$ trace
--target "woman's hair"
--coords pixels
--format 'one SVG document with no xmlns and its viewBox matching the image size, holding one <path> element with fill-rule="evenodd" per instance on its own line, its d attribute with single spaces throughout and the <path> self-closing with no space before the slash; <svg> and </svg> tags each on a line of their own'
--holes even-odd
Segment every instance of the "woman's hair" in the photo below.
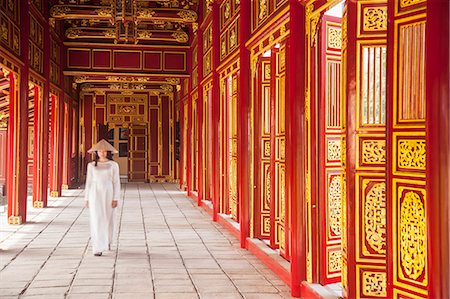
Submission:
<svg viewBox="0 0 450 299">
<path fill-rule="evenodd" d="M 96 167 L 99 159 L 98 153 L 99 152 L 95 151 L 95 159 L 94 157 L 95 164 L 94 164 Z M 111 151 L 107 151 L 107 159 L 112 160 L 113 160 L 112 152 Z"/>
</svg>

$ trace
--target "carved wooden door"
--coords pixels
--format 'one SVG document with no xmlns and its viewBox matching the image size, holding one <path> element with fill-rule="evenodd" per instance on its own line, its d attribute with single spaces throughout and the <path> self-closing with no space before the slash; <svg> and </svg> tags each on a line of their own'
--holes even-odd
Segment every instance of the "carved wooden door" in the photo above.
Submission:
<svg viewBox="0 0 450 299">
<path fill-rule="evenodd" d="M 318 100 L 319 105 L 318 114 L 318 126 L 319 130 L 318 139 L 318 191 L 319 221 L 319 251 L 320 259 L 319 282 L 323 285 L 340 281 L 341 275 L 341 219 L 342 175 L 341 154 L 343 131 L 342 117 L 345 110 L 341 96 L 341 18 L 323 15 L 318 38 Z"/>
<path fill-rule="evenodd" d="M 254 152 L 254 217 L 254 232 L 256 237 L 262 239 L 269 239 L 271 234 L 271 221 L 270 217 L 271 201 L 271 175 L 270 162 L 271 154 L 270 121 L 271 108 L 270 85 L 271 68 L 270 57 L 261 57 L 257 65 L 257 72 L 254 78 L 255 93 L 254 102 L 254 143 L 255 147 Z"/>
<path fill-rule="evenodd" d="M 147 127 L 143 126 L 131 126 L 129 129 L 128 146 L 129 150 L 128 163 L 128 177 L 129 181 L 140 181 L 144 182 L 148 180 L 148 142 Z"/>
</svg>

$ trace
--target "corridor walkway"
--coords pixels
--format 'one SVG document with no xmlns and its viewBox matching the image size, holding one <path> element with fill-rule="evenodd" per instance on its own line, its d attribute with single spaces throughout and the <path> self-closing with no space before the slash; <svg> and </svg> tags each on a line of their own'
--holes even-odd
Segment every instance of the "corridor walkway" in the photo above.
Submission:
<svg viewBox="0 0 450 299">
<path fill-rule="evenodd" d="M 29 209 L 28 224 L 21 226 L 7 226 L 5 213 L 0 213 L 0 298 L 132 298 L 174 298 L 179 299 L 202 298 L 259 298 L 289 298 L 289 288 L 248 251 L 240 249 L 237 240 L 225 229 L 210 220 L 210 216 L 182 193 L 172 184 L 127 184 L 122 187 L 122 198 L 117 212 L 118 228 L 112 250 L 100 257 L 93 257 L 89 242 L 88 210 L 83 207 L 83 190 L 65 190 L 62 197 L 49 200 L 49 209 Z"/>
</svg>

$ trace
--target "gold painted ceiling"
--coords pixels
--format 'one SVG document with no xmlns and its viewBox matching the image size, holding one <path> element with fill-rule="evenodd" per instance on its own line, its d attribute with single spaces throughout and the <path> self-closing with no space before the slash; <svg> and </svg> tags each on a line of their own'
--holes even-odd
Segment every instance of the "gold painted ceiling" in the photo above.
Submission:
<svg viewBox="0 0 450 299">
<path fill-rule="evenodd" d="M 61 0 L 53 2 L 50 12 L 51 21 L 64 20 L 66 41 L 97 43 L 126 44 L 161 45 L 187 45 L 189 41 L 189 32 L 195 31 L 197 27 L 197 0 Z"/>
</svg>

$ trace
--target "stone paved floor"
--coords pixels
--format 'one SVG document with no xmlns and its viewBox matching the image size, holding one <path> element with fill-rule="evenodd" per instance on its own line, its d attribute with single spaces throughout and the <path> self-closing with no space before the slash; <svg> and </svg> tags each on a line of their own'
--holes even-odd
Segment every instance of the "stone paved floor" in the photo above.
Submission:
<svg viewBox="0 0 450 299">
<path fill-rule="evenodd" d="M 92 256 L 89 240 L 88 210 L 83 207 L 83 190 L 66 190 L 60 198 L 50 200 L 48 209 L 28 208 L 29 223 L 22 226 L 7 226 L 5 213 L 0 214 L 0 298 L 158 298 L 188 299 L 193 298 L 259 298 L 289 298 L 289 288 L 248 251 L 240 249 L 238 241 L 225 229 L 210 220 L 210 216 L 202 209 L 198 207 L 172 184 L 129 184 L 122 185 L 123 196 L 117 211 L 118 228 L 112 250 L 99 257 Z"/>
</svg>

